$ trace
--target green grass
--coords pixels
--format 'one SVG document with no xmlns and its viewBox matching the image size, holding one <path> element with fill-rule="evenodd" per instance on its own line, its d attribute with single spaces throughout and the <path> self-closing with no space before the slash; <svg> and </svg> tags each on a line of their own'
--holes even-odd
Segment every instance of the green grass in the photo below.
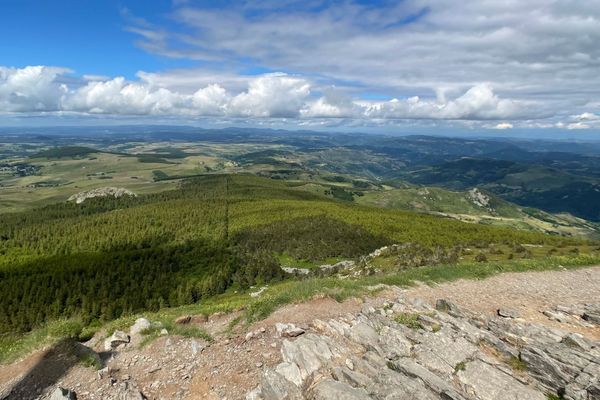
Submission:
<svg viewBox="0 0 600 400">
<path fill-rule="evenodd" d="M 466 364 L 464 361 L 456 364 L 454 369 L 455 371 L 455 373 L 460 371 L 464 371 L 466 368 Z"/>
<path fill-rule="evenodd" d="M 212 336 L 202 329 L 197 326 L 187 324 L 183 325 L 175 324 L 171 318 L 165 318 L 164 319 L 157 321 L 153 319 L 153 323 L 160 322 L 149 329 L 142 332 L 144 338 L 140 345 L 142 347 L 148 344 L 152 341 L 160 336 L 163 329 L 166 329 L 169 335 L 181 336 L 188 338 L 201 338 L 211 343 L 213 340 Z"/>
<path fill-rule="evenodd" d="M 422 326 L 418 319 L 419 318 L 419 314 L 415 313 L 398 313 L 394 318 L 394 320 L 398 323 L 406 326 L 412 329 L 413 329 L 417 330 L 422 328 Z"/>
<path fill-rule="evenodd" d="M 507 363 L 513 370 L 518 371 L 524 371 L 527 369 L 527 365 L 520 359 L 518 357 L 512 356 L 507 361 Z"/>
<path fill-rule="evenodd" d="M 371 190 L 364 192 L 364 196 L 356 197 L 355 201 L 360 204 L 384 208 L 411 211 L 445 216 L 461 221 L 496 226 L 501 226 L 540 232 L 556 232 L 566 235 L 597 237 L 599 229 L 596 224 L 566 214 L 560 215 L 553 214 L 536 209 L 526 209 L 488 192 L 484 194 L 490 199 L 489 206 L 481 207 L 474 202 L 467 191 L 453 191 L 436 187 L 418 187 L 387 190 Z"/>
<path fill-rule="evenodd" d="M 85 353 L 80 355 L 80 359 L 79 360 L 81 364 L 85 367 L 95 369 L 95 370 L 99 370 L 102 368 L 102 364 L 98 357 L 93 354 L 89 353 Z"/>
</svg>

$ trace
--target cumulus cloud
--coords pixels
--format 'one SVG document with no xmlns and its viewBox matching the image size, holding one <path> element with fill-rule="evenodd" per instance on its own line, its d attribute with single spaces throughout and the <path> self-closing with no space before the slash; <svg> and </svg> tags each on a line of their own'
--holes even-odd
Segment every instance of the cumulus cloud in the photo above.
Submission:
<svg viewBox="0 0 600 400">
<path fill-rule="evenodd" d="M 590 125 L 582 122 L 574 122 L 576 123 L 571 123 L 567 125 L 567 129 L 572 130 L 577 130 L 590 129 L 591 127 Z"/>
<path fill-rule="evenodd" d="M 247 88 L 238 92 L 231 92 L 217 83 L 208 84 L 190 93 L 186 93 L 159 86 L 148 80 L 129 81 L 122 77 L 103 79 L 99 76 L 92 80 L 85 78 L 70 86 L 64 83 L 64 75 L 70 71 L 64 68 L 28 67 L 21 69 L 2 68 L 0 78 L 0 112 L 64 111 L 93 114 L 208 117 L 299 118 L 337 118 L 377 120 L 396 119 L 474 120 L 519 119 L 524 108 L 522 102 L 501 98 L 496 95 L 489 84 L 476 85 L 454 99 L 441 102 L 435 99 L 421 99 L 417 95 L 404 100 L 393 99 L 388 101 L 365 101 L 333 88 L 321 92 L 314 90 L 311 82 L 307 79 L 282 73 L 265 74 L 248 79 Z"/>
<path fill-rule="evenodd" d="M 503 123 L 499 123 L 494 126 L 494 129 L 503 130 L 507 129 L 511 129 L 513 128 L 513 124 L 504 122 Z"/>
<path fill-rule="evenodd" d="M 304 79 L 288 76 L 284 74 L 270 74 L 256 78 L 250 83 L 247 91 L 239 94 L 232 99 L 230 104 L 232 113 L 244 116 L 269 117 L 297 117 L 308 96 L 310 95 L 310 84 Z"/>
<path fill-rule="evenodd" d="M 574 119 L 581 121 L 596 121 L 600 120 L 600 116 L 593 113 L 587 112 L 582 113 L 582 114 L 574 116 Z"/>
<path fill-rule="evenodd" d="M 128 83 L 122 76 L 106 81 L 93 81 L 69 93 L 63 100 L 62 109 L 72 111 L 106 114 L 147 115 L 168 114 L 173 112 L 184 105 L 181 96 L 164 88 L 153 88 L 140 83 Z"/>
<path fill-rule="evenodd" d="M 0 111 L 11 112 L 44 111 L 50 111 L 59 110 L 62 98 L 68 91 L 67 87 L 60 82 L 58 78 L 71 71 L 69 69 L 43 66 L 29 66 L 21 69 L 4 67 L 0 66 Z"/>
<path fill-rule="evenodd" d="M 416 96 L 403 100 L 394 99 L 386 102 L 379 102 L 368 104 L 365 112 L 366 116 L 377 118 L 409 118 L 432 119 L 466 120 L 518 119 L 532 114 L 532 109 L 525 113 L 523 105 L 516 101 L 501 98 L 496 95 L 489 84 L 481 84 L 470 88 L 467 92 L 453 100 L 442 102 L 430 100 L 423 100 Z"/>
</svg>

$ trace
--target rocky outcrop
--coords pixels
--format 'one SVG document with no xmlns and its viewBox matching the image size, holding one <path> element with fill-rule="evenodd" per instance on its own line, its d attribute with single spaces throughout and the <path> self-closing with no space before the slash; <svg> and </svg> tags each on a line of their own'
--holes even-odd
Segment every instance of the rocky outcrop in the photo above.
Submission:
<svg viewBox="0 0 600 400">
<path fill-rule="evenodd" d="M 99 188 L 88 191 L 78 193 L 73 195 L 68 198 L 68 201 L 73 201 L 77 204 L 82 204 L 85 200 L 98 197 L 111 197 L 118 198 L 126 196 L 138 197 L 136 193 L 124 188 L 108 187 L 103 188 Z"/>
<path fill-rule="evenodd" d="M 490 197 L 488 196 L 477 188 L 470 189 L 472 190 L 467 191 L 467 198 L 474 204 L 480 207 L 484 208 L 488 208 L 490 205 Z"/>
<path fill-rule="evenodd" d="M 282 362 L 273 368 L 264 370 L 260 385 L 247 394 L 247 399 L 273 400 L 278 399 L 360 400 L 367 399 L 420 399 L 481 400 L 487 399 L 544 400 L 551 394 L 569 400 L 600 399 L 600 343 L 589 340 L 581 335 L 526 322 L 511 310 L 502 310 L 492 318 L 476 315 L 446 300 L 438 301 L 435 309 L 420 300 L 399 298 L 397 302 L 387 302 L 380 310 L 365 306 L 361 313 L 327 321 L 315 320 L 309 330 L 301 336 L 284 340 L 281 348 Z"/>
</svg>

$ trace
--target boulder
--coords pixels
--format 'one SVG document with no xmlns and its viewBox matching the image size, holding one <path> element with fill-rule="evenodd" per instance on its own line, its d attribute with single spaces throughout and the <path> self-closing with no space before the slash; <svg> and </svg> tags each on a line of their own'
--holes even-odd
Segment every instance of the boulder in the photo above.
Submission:
<svg viewBox="0 0 600 400">
<path fill-rule="evenodd" d="M 288 362 L 283 362 L 276 366 L 275 371 L 289 381 L 295 384 L 296 386 L 301 387 L 303 383 L 303 379 L 302 374 L 297 364 Z"/>
<path fill-rule="evenodd" d="M 52 393 L 49 399 L 50 400 L 76 400 L 77 398 L 76 394 L 74 391 L 60 387 L 57 387 Z"/>
<path fill-rule="evenodd" d="M 264 370 L 261 382 L 261 395 L 264 400 L 299 400 L 303 399 L 302 393 L 297 386 L 287 380 L 277 372 L 272 370 Z"/>
<path fill-rule="evenodd" d="M 104 347 L 105 351 L 110 351 L 119 346 L 130 342 L 130 336 L 124 332 L 116 330 L 110 337 L 106 339 L 104 343 Z"/>
<path fill-rule="evenodd" d="M 145 318 L 138 318 L 135 322 L 130 328 L 130 335 L 136 335 L 141 333 L 146 330 L 150 329 L 152 326 L 151 322 Z"/>
<path fill-rule="evenodd" d="M 290 324 L 280 323 L 276 323 L 276 330 L 279 336 L 282 337 L 296 337 L 301 335 L 305 333 L 305 330 L 301 328 L 297 327 L 293 324 L 289 323 Z"/>
</svg>

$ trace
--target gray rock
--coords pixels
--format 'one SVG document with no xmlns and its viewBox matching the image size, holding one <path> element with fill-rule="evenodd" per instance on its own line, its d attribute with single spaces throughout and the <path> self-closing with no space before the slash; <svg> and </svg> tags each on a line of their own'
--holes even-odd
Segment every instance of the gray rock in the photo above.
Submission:
<svg viewBox="0 0 600 400">
<path fill-rule="evenodd" d="M 125 196 L 137 197 L 137 195 L 129 190 L 124 188 L 108 187 L 100 188 L 93 189 L 89 191 L 77 193 L 69 197 L 67 201 L 74 201 L 78 204 L 83 203 L 85 200 L 98 197 L 110 197 L 119 198 Z"/>
<path fill-rule="evenodd" d="M 135 322 L 130 328 L 130 333 L 132 336 L 140 333 L 151 328 L 153 326 L 152 325 L 148 319 L 144 318 L 140 318 L 135 321 Z"/>
<path fill-rule="evenodd" d="M 57 387 L 52 393 L 49 399 L 50 400 L 76 400 L 77 398 L 76 394 L 74 391 L 60 387 Z"/>
<path fill-rule="evenodd" d="M 341 382 L 330 380 L 323 380 L 316 385 L 312 390 L 312 399 L 317 400 L 370 400 L 371 398 L 364 389 L 358 389 Z"/>
<path fill-rule="evenodd" d="M 333 353 L 329 346 L 328 342 L 325 338 L 312 334 L 307 334 L 293 342 L 286 340 L 283 342 L 281 350 L 283 360 L 288 363 L 295 364 L 298 366 L 303 381 L 315 372 L 327 361 L 333 357 Z"/>
<path fill-rule="evenodd" d="M 197 354 L 202 352 L 204 350 L 205 346 L 197 341 L 196 340 L 192 340 L 190 345 L 191 347 L 191 352 L 192 356 L 196 356 Z"/>
<path fill-rule="evenodd" d="M 504 318 L 519 318 L 520 314 L 517 310 L 504 308 L 501 308 L 497 310 L 497 315 Z"/>
<path fill-rule="evenodd" d="M 297 327 L 293 324 L 289 323 L 290 324 L 280 323 L 276 323 L 276 330 L 279 336 L 284 337 L 296 337 L 305 333 L 305 330 L 301 328 Z"/>
<path fill-rule="evenodd" d="M 550 319 L 553 320 L 563 323 L 570 323 L 574 322 L 572 317 L 561 312 L 549 310 L 545 310 L 544 309 L 543 314 Z"/>
<path fill-rule="evenodd" d="M 263 400 L 262 391 L 262 389 L 260 385 L 254 389 L 246 394 L 245 400 Z"/>
<path fill-rule="evenodd" d="M 458 371 L 457 375 L 464 392 L 474 394 L 474 397 L 479 399 L 502 400 L 508 399 L 515 400 L 546 400 L 545 394 L 531 387 L 524 384 L 510 375 L 500 370 L 489 364 L 479 360 L 466 363 L 465 370 Z"/>
<path fill-rule="evenodd" d="M 411 352 L 412 344 L 402 333 L 401 331 L 386 326 L 381 329 L 379 336 L 379 342 L 380 346 L 384 352 L 385 357 L 392 360 L 401 357 L 405 357 L 409 356 Z"/>
<path fill-rule="evenodd" d="M 583 313 L 582 318 L 586 321 L 596 324 L 600 324 L 600 313 L 590 312 L 592 311 L 587 311 Z"/>
<path fill-rule="evenodd" d="M 303 377 L 301 372 L 297 364 L 288 362 L 284 362 L 276 365 L 275 371 L 289 381 L 295 384 L 296 386 L 301 387 L 303 383 Z"/>
<path fill-rule="evenodd" d="M 271 370 L 264 370 L 261 382 L 261 395 L 264 400 L 301 400 L 303 397 L 297 386 L 291 383 L 275 371 Z"/>
<path fill-rule="evenodd" d="M 574 378 L 573 373 L 567 370 L 562 364 L 558 362 L 541 349 L 533 347 L 526 347 L 521 352 L 521 360 L 526 364 L 528 372 L 545 387 L 553 392 L 557 392 L 565 386 L 565 384 Z"/>
<path fill-rule="evenodd" d="M 420 324 L 425 330 L 432 331 L 437 331 L 442 328 L 441 327 L 441 323 L 437 320 L 427 315 L 421 314 L 417 318 Z"/>
<path fill-rule="evenodd" d="M 338 367 L 333 370 L 333 375 L 336 380 L 347 383 L 354 387 L 366 388 L 374 383 L 372 379 L 366 375 L 356 371 L 353 371 L 346 367 Z"/>
<path fill-rule="evenodd" d="M 583 351 L 589 351 L 594 345 L 582 335 L 577 333 L 572 333 L 565 337 L 564 337 L 562 342 L 568 346 L 577 348 Z"/>
<path fill-rule="evenodd" d="M 144 396 L 142 392 L 141 392 L 137 389 L 130 387 L 128 385 L 122 389 L 118 394 L 115 399 L 116 400 L 146 400 L 146 396 Z"/>
<path fill-rule="evenodd" d="M 389 364 L 390 368 L 407 376 L 420 379 L 426 386 L 439 395 L 445 394 L 446 398 L 457 400 L 464 400 L 464 397 L 456 392 L 450 384 L 427 369 L 408 358 L 404 358 L 390 363 Z"/>
<path fill-rule="evenodd" d="M 514 318 L 515 313 L 500 311 L 499 316 L 484 318 L 443 300 L 437 303 L 444 312 L 425 313 L 426 303 L 407 298 L 391 305 L 387 304 L 377 311 L 364 307 L 362 313 L 339 318 L 325 322 L 316 320 L 310 326 L 322 334 L 307 333 L 293 340 L 284 340 L 281 349 L 283 360 L 275 369 L 269 371 L 252 399 L 306 398 L 316 400 L 320 399 L 435 400 L 501 400 L 545 400 L 545 393 L 562 393 L 567 400 L 595 400 L 600 387 L 600 345 L 580 335 Z M 386 312 L 395 308 L 399 312 L 421 313 L 420 322 L 431 330 L 414 329 L 395 323 Z M 526 369 L 517 373 L 502 359 L 518 356 L 526 364 Z M 501 354 L 498 358 L 480 348 L 482 344 L 493 347 Z M 578 321 L 578 317 L 565 313 L 568 318 Z M 289 324 L 282 324 L 281 333 Z"/>
<path fill-rule="evenodd" d="M 307 275 L 311 272 L 309 271 L 311 270 L 303 268 L 287 267 L 281 267 L 281 269 L 285 272 L 289 274 L 300 275 Z"/>
<path fill-rule="evenodd" d="M 567 314 L 569 314 L 574 316 L 581 317 L 582 315 L 585 311 L 585 307 L 582 305 L 557 305 L 554 310 Z"/>
<path fill-rule="evenodd" d="M 445 299 L 438 299 L 435 306 L 436 310 L 444 312 L 458 318 L 463 318 L 467 316 L 466 312 L 462 308 L 455 304 Z"/>
<path fill-rule="evenodd" d="M 429 334 L 424 337 L 424 341 L 414 348 L 415 359 L 422 365 L 431 371 L 439 375 L 450 379 L 455 370 L 456 365 L 463 363 L 479 352 L 479 349 L 465 339 L 461 337 L 454 338 L 447 335 L 441 335 Z"/>
<path fill-rule="evenodd" d="M 125 344 L 130 342 L 130 336 L 124 332 L 116 330 L 110 337 L 106 339 L 104 343 L 104 347 L 105 351 L 110 351 L 120 345 Z"/>
<path fill-rule="evenodd" d="M 375 330 L 370 326 L 362 322 L 355 325 L 350 329 L 349 336 L 352 340 L 359 344 L 363 345 L 367 350 L 373 350 L 378 352 L 382 352 L 379 346 L 379 336 Z"/>
</svg>

